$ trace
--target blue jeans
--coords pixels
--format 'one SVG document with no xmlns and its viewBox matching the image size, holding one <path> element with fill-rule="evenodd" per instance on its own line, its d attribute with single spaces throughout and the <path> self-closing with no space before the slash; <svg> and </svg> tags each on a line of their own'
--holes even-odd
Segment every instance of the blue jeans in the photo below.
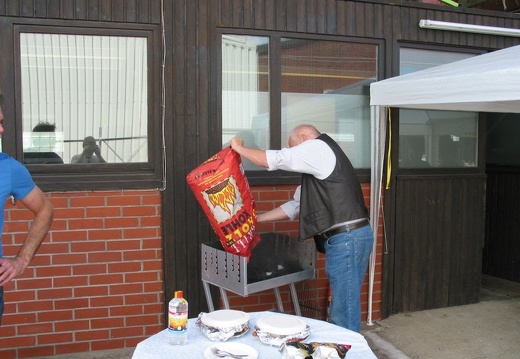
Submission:
<svg viewBox="0 0 520 359">
<path fill-rule="evenodd" d="M 337 234 L 331 237 L 325 242 L 326 260 L 326 271 L 332 290 L 332 296 L 329 315 L 331 322 L 335 324 L 357 332 L 361 332 L 361 310 L 360 293 L 373 245 L 373 232 L 370 226 L 368 225 L 364 227 Z"/>
</svg>

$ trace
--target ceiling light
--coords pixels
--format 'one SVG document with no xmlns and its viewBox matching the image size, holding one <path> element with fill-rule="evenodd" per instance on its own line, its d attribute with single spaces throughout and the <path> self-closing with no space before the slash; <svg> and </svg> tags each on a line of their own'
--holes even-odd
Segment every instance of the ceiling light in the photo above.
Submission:
<svg viewBox="0 0 520 359">
<path fill-rule="evenodd" d="M 458 23 L 429 20 L 420 20 L 419 25 L 421 28 L 442 30 L 474 33 L 494 35 L 505 36 L 520 37 L 520 29 L 487 26 Z"/>
</svg>

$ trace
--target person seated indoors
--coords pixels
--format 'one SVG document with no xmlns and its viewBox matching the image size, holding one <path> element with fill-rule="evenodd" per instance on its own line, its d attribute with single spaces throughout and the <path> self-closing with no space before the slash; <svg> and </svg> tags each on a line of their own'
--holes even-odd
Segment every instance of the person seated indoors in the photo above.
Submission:
<svg viewBox="0 0 520 359">
<path fill-rule="evenodd" d="M 33 128 L 32 141 L 33 146 L 24 151 L 24 164 L 64 164 L 63 160 L 57 153 L 53 152 L 56 141 L 56 137 L 55 133 L 57 125 L 49 123 L 39 123 Z"/>
<path fill-rule="evenodd" d="M 78 155 L 74 155 L 71 159 L 71 163 L 106 163 L 106 160 L 102 157 L 99 146 L 97 145 L 95 137 L 90 136 L 86 136 L 83 141 L 83 149 L 82 153 Z"/>
</svg>

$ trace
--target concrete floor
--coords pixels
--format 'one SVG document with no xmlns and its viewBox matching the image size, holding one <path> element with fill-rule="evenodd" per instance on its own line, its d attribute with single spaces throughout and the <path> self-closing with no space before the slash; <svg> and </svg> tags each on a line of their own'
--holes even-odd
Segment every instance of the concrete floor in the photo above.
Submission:
<svg viewBox="0 0 520 359">
<path fill-rule="evenodd" d="M 488 358 L 515 359 L 520 357 L 520 284 L 483 275 L 482 284 L 481 301 L 476 304 L 408 313 L 401 313 L 380 321 L 371 327 L 364 327 L 364 334 L 374 352 L 379 359 L 406 359 L 411 358 L 430 359 L 479 359 Z"/>
<path fill-rule="evenodd" d="M 485 359 L 490 358 L 512 359 L 520 358 L 520 284 L 486 276 L 483 276 L 481 302 L 469 305 L 407 313 L 401 313 L 375 323 L 371 326 L 364 326 L 362 331 L 378 359 Z M 122 349 L 55 356 L 51 359 L 131 359 L 134 348 Z"/>
</svg>

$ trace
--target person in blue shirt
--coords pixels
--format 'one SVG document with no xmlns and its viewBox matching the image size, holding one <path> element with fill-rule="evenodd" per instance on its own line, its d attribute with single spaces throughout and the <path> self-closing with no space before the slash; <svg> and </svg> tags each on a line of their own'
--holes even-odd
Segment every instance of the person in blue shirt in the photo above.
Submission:
<svg viewBox="0 0 520 359">
<path fill-rule="evenodd" d="M 25 166 L 8 155 L 4 153 L 0 152 L 0 326 L 4 309 L 3 287 L 14 278 L 22 274 L 30 263 L 48 232 L 53 219 L 53 208 L 52 204 L 39 188 L 35 184 Z M 33 212 L 34 216 L 24 242 L 14 257 L 4 257 L 2 247 L 1 238 L 4 220 L 4 213 L 6 201 L 11 196 L 16 200 L 22 202 L 26 208 Z M 0 91 L 0 138 L 4 131 L 4 118 L 2 110 L 3 96 Z"/>
</svg>

